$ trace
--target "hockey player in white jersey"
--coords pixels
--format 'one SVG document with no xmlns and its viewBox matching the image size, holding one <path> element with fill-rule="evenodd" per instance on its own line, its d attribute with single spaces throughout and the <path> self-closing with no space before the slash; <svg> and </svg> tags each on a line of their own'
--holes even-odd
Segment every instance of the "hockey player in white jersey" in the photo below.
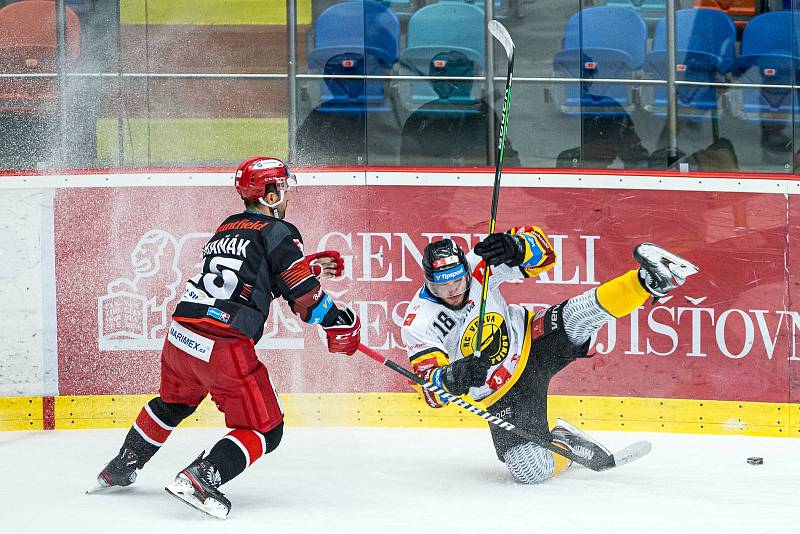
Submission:
<svg viewBox="0 0 800 534">
<path fill-rule="evenodd" d="M 414 372 L 426 380 L 455 395 L 469 394 L 474 401 L 482 401 L 487 409 L 527 431 L 589 459 L 601 445 L 562 419 L 549 431 L 547 417 L 547 395 L 550 381 L 555 374 L 577 358 L 587 357 L 591 338 L 605 323 L 629 314 L 651 297 L 658 299 L 685 282 L 685 278 L 699 271 L 693 264 L 651 243 L 638 244 L 633 255 L 640 266 L 564 302 L 535 313 L 519 305 L 507 303 L 498 289 L 501 284 L 510 280 L 533 277 L 553 267 L 558 259 L 545 234 L 538 227 L 518 227 L 501 234 L 491 234 L 466 255 L 450 238 L 433 242 L 424 249 L 423 262 L 426 282 L 408 306 L 401 332 Z M 489 425 L 498 457 L 518 481 L 524 483 L 542 482 L 564 471 L 571 461 L 499 427 Z M 484 273 L 487 263 L 491 269 L 485 312 L 480 357 L 475 357 L 479 308 Z M 421 388 L 420 392 L 429 407 L 438 408 L 444 404 L 438 395 Z"/>
</svg>

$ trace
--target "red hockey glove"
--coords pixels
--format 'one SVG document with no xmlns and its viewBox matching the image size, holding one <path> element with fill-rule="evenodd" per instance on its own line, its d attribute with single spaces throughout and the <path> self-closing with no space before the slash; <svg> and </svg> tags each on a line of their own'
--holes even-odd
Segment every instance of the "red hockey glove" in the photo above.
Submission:
<svg viewBox="0 0 800 534">
<path fill-rule="evenodd" d="M 328 350 L 333 353 L 351 355 L 355 353 L 360 343 L 360 320 L 349 307 L 340 308 L 336 322 L 333 326 L 327 327 L 323 327 L 326 333 L 328 345 Z"/>
<path fill-rule="evenodd" d="M 343 272 L 344 266 L 344 262 L 338 251 L 328 250 L 309 255 L 305 257 L 315 277 L 319 280 L 323 280 L 340 276 Z"/>
</svg>

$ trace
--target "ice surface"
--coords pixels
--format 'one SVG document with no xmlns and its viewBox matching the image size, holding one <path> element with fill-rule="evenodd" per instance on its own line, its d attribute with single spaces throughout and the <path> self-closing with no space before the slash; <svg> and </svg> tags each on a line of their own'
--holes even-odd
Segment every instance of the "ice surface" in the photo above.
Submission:
<svg viewBox="0 0 800 534">
<path fill-rule="evenodd" d="M 102 466 L 117 452 L 126 430 L 103 430 L 0 433 L 0 458 L 4 475 L 0 490 L 3 506 L 0 533 L 168 533 L 215 534 L 248 532 L 283 533 L 539 532 L 544 533 L 753 533 L 800 532 L 797 501 L 800 484 L 800 439 L 599 432 L 591 433 L 614 450 L 638 439 L 652 440 L 654 452 L 635 463 L 598 474 L 575 465 L 559 478 L 534 487 L 516 484 L 494 454 L 487 430 L 469 429 L 287 428 L 281 446 L 222 488 L 234 505 L 228 520 L 219 522 L 171 498 L 163 489 L 176 472 L 225 433 L 225 429 L 178 429 L 131 487 L 104 494 L 84 495 Z M 764 466 L 747 465 L 747 456 L 764 456 Z"/>
</svg>

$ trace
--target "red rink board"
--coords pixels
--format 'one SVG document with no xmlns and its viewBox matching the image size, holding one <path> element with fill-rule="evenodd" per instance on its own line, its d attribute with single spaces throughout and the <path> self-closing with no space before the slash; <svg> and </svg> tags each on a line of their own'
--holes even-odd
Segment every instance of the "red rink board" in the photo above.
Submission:
<svg viewBox="0 0 800 534">
<path fill-rule="evenodd" d="M 796 197 L 773 194 L 577 189 L 502 188 L 497 229 L 532 223 L 546 231 L 561 257 L 560 265 L 544 279 L 505 286 L 507 301 L 535 304 L 557 303 L 635 267 L 631 254 L 634 244 L 649 240 L 675 251 L 701 266 L 701 273 L 668 300 L 655 307 L 650 304 L 598 335 L 595 359 L 576 362 L 553 381 L 551 393 L 569 394 L 791 402 L 800 401 L 800 320 L 794 248 L 798 238 Z M 200 248 L 216 226 L 242 205 L 232 189 L 219 187 L 58 189 L 55 209 L 59 376 L 60 394 L 150 393 L 157 390 L 160 340 L 185 280 L 196 272 Z M 304 233 L 306 252 L 335 247 L 346 257 L 348 278 L 324 285 L 340 301 L 353 303 L 362 318 L 365 343 L 402 363 L 407 360 L 398 335 L 406 303 L 423 282 L 418 254 L 430 239 L 452 232 L 460 243 L 474 245 L 488 227 L 490 187 L 326 186 L 301 188 L 290 196 L 288 218 Z M 319 331 L 298 322 L 283 303 L 272 314 L 265 339 L 270 348 L 258 350 L 279 391 L 308 392 L 410 391 L 407 382 L 365 358 L 328 355 Z"/>
</svg>

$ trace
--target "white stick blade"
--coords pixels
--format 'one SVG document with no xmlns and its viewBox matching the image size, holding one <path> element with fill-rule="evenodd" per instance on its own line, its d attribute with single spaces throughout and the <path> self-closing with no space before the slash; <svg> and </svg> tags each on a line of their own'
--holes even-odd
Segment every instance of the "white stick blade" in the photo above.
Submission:
<svg viewBox="0 0 800 534">
<path fill-rule="evenodd" d="M 512 58 L 514 51 L 514 45 L 510 35 L 506 28 L 499 22 L 495 20 L 491 20 L 488 24 L 488 29 L 493 36 L 503 45 L 509 60 Z"/>
</svg>

